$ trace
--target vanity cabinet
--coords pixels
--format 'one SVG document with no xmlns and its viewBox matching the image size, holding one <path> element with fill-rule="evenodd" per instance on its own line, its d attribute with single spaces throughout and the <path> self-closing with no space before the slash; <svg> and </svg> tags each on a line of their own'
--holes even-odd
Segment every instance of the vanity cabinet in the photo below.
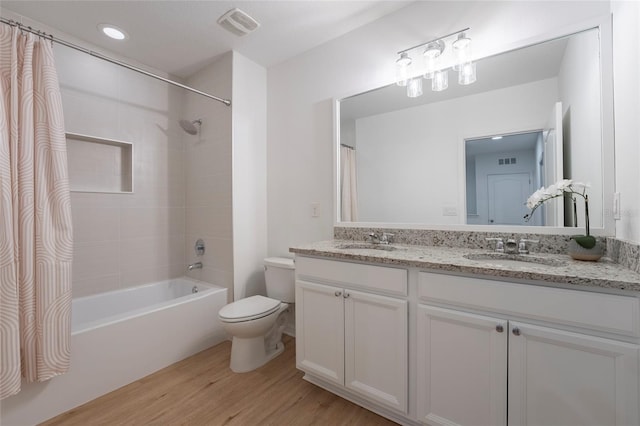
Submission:
<svg viewBox="0 0 640 426">
<path fill-rule="evenodd" d="M 297 367 L 313 377 L 401 413 L 407 413 L 408 389 L 408 301 L 399 297 L 392 297 L 387 294 L 406 295 L 407 279 L 407 270 L 298 257 L 296 261 L 296 347 Z"/>
<path fill-rule="evenodd" d="M 616 294 L 493 279 L 485 277 L 429 271 L 415 267 L 403 268 L 297 255 L 296 260 L 296 366 L 305 372 L 305 379 L 334 393 L 399 423 L 409 425 L 477 426 L 556 425 L 640 425 L 640 298 L 634 294 Z"/>
<path fill-rule="evenodd" d="M 511 321 L 509 339 L 508 376 L 509 380 L 508 407 L 509 425 L 635 425 L 639 424 L 638 409 L 638 369 L 639 357 L 638 345 L 545 327 Z"/>
<path fill-rule="evenodd" d="M 431 425 L 623 425 L 638 424 L 640 346 L 603 336 L 615 330 L 619 338 L 638 336 L 638 298 L 452 276 L 421 272 L 419 280 L 419 297 L 417 327 L 417 404 L 418 420 Z"/>
<path fill-rule="evenodd" d="M 500 319 L 448 309 L 423 305 L 419 305 L 417 318 L 417 374 L 418 382 L 417 399 L 418 419 L 430 425 L 474 425 L 499 426 L 507 424 L 507 349 L 508 321 Z"/>
</svg>

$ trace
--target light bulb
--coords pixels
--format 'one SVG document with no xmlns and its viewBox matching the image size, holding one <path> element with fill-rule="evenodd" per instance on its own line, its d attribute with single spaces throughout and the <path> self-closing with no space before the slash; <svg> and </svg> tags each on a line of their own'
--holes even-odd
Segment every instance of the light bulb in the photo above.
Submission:
<svg viewBox="0 0 640 426">
<path fill-rule="evenodd" d="M 465 49 L 469 48 L 471 42 L 471 38 L 467 37 L 465 32 L 461 32 L 458 36 L 458 37 L 452 44 L 453 48 L 456 49 Z"/>
<path fill-rule="evenodd" d="M 444 50 L 445 46 L 444 42 L 442 40 L 439 40 L 428 43 L 423 54 L 424 54 L 425 57 L 430 58 L 436 58 L 440 56 Z"/>
<path fill-rule="evenodd" d="M 458 35 L 458 37 L 452 44 L 456 60 L 456 65 L 454 66 L 454 70 L 458 70 L 461 65 L 470 61 L 471 53 L 471 39 L 467 37 L 464 31 Z"/>
<path fill-rule="evenodd" d="M 476 63 L 472 62 L 468 62 L 460 65 L 458 73 L 458 80 L 459 84 L 464 85 L 468 85 L 474 83 L 476 80 Z"/>
<path fill-rule="evenodd" d="M 408 81 L 407 88 L 407 96 L 411 98 L 420 97 L 423 93 L 423 91 L 422 78 L 418 77 L 412 79 Z"/>
<path fill-rule="evenodd" d="M 438 66 L 439 58 L 444 50 L 445 46 L 444 42 L 441 40 L 436 40 L 438 41 L 431 42 L 427 45 L 423 53 L 425 69 L 424 78 L 429 79 L 433 78 L 433 74 Z"/>
<path fill-rule="evenodd" d="M 432 81 L 432 91 L 442 91 L 448 88 L 448 70 L 439 70 L 434 73 Z"/>
<path fill-rule="evenodd" d="M 406 86 L 407 84 L 409 72 L 409 67 L 412 62 L 411 58 L 408 56 L 407 52 L 402 52 L 399 59 L 396 62 L 396 84 L 399 86 Z"/>
</svg>

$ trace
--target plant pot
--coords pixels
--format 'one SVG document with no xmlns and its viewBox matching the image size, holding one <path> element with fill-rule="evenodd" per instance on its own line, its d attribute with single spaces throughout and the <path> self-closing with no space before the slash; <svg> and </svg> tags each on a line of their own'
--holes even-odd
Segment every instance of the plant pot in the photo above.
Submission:
<svg viewBox="0 0 640 426">
<path fill-rule="evenodd" d="M 576 260 L 591 261 L 597 261 L 603 256 L 604 252 L 604 248 L 600 241 L 596 242 L 595 246 L 591 248 L 585 248 L 579 245 L 575 240 L 571 239 L 569 242 L 569 247 L 568 252 L 569 256 Z"/>
</svg>

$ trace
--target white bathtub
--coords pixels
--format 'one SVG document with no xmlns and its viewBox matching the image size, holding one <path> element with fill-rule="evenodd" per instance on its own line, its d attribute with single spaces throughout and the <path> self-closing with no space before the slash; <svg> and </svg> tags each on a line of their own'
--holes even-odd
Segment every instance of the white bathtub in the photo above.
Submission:
<svg viewBox="0 0 640 426">
<path fill-rule="evenodd" d="M 0 423 L 4 426 L 36 424 L 141 378 L 169 365 L 225 340 L 226 335 L 217 318 L 217 313 L 227 302 L 227 289 L 188 278 L 181 278 L 74 299 L 72 303 L 72 358 L 70 372 L 43 383 L 23 383 L 21 392 L 0 402 Z"/>
</svg>

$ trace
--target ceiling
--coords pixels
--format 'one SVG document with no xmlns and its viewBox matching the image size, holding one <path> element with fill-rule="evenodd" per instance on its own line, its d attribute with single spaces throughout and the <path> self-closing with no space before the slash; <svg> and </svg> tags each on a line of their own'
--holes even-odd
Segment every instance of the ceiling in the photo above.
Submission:
<svg viewBox="0 0 640 426">
<path fill-rule="evenodd" d="M 411 1 L 373 1 L 369 0 L 351 1 L 320 0 L 276 1 L 193 1 L 189 0 L 153 1 L 63 1 L 51 0 L 29 1 L 2 0 L 2 17 L 5 9 L 32 19 L 85 41 L 178 77 L 188 77 L 219 55 L 232 49 L 268 68 L 395 11 L 407 5 Z M 253 33 L 238 38 L 215 23 L 221 15 L 235 7 L 241 8 L 262 25 Z M 123 29 L 131 36 L 127 41 L 119 42 L 106 38 L 96 28 L 99 23 L 110 23 Z"/>
</svg>

